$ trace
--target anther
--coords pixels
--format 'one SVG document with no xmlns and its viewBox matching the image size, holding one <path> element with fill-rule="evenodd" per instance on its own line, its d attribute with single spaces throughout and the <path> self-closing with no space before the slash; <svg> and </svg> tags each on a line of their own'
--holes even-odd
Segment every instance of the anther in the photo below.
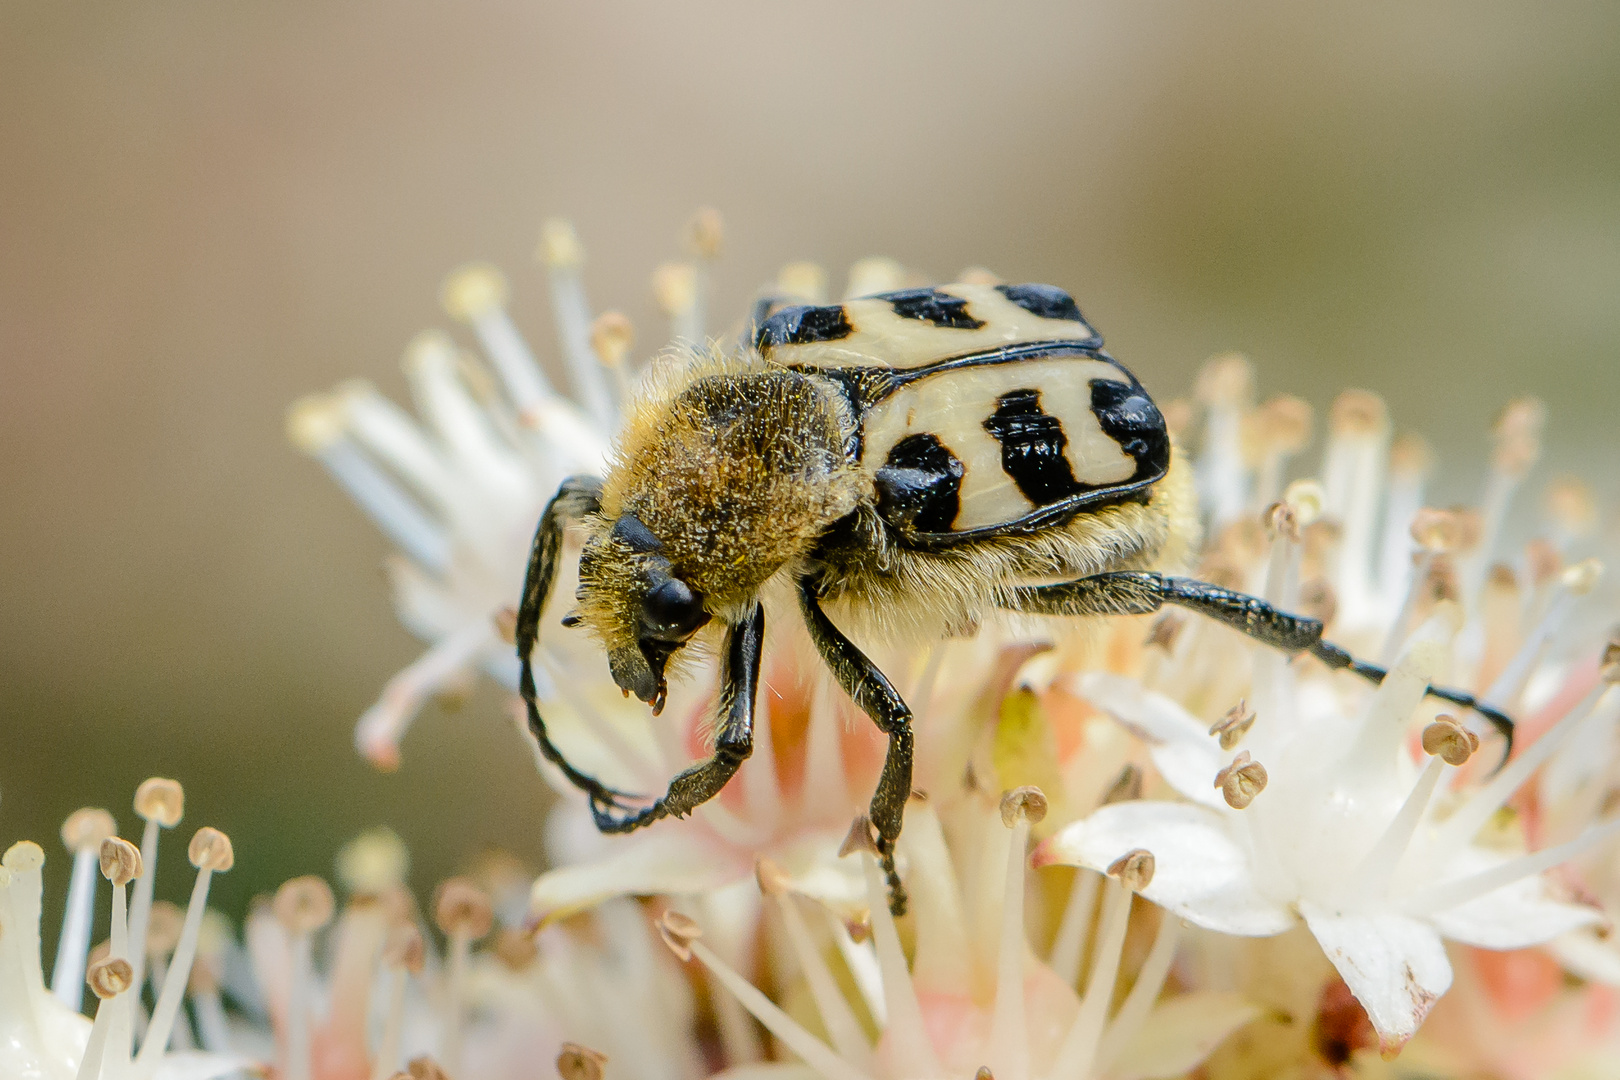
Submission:
<svg viewBox="0 0 1620 1080">
<path fill-rule="evenodd" d="M 116 824 L 111 814 L 104 809 L 92 808 L 82 808 L 69 815 L 61 828 L 61 837 L 68 850 L 75 853 L 82 851 L 95 851 L 99 849 L 103 840 L 116 834 Z"/>
<path fill-rule="evenodd" d="M 1433 464 L 1433 454 L 1427 442 L 1419 436 L 1412 434 L 1403 434 L 1396 437 L 1390 446 L 1388 462 L 1392 474 L 1420 479 L 1429 472 Z"/>
<path fill-rule="evenodd" d="M 1460 766 L 1466 762 L 1478 748 L 1480 743 L 1478 736 L 1464 726 L 1453 716 L 1442 714 L 1422 730 L 1421 744 L 1424 751 L 1432 756 L 1438 756 L 1449 765 Z"/>
<path fill-rule="evenodd" d="M 1499 415 L 1493 427 L 1493 435 L 1496 444 L 1492 463 L 1498 471 L 1517 478 L 1528 471 L 1540 455 L 1540 438 L 1546 415 L 1545 404 L 1533 397 L 1523 397 L 1511 401 Z"/>
<path fill-rule="evenodd" d="M 1268 778 L 1265 768 L 1259 763 L 1252 760 L 1248 751 L 1238 753 L 1231 764 L 1222 769 L 1217 775 L 1213 786 L 1221 790 L 1224 799 L 1228 805 L 1235 809 L 1242 810 L 1249 806 L 1257 795 L 1264 790 Z"/>
<path fill-rule="evenodd" d="M 133 968 L 127 960 L 116 958 L 101 961 L 91 966 L 87 974 L 86 981 L 99 1000 L 107 1000 L 127 991 L 133 983 Z"/>
<path fill-rule="evenodd" d="M 1276 537 L 1280 536 L 1296 544 L 1300 539 L 1299 524 L 1293 511 L 1285 501 L 1276 501 L 1269 506 L 1262 512 L 1262 520 L 1269 535 Z"/>
<path fill-rule="evenodd" d="M 1526 544 L 1524 552 L 1526 569 L 1529 581 L 1536 588 L 1543 588 L 1563 571 L 1563 558 L 1557 546 L 1546 538 L 1534 538 Z"/>
<path fill-rule="evenodd" d="M 701 930 L 691 918 L 674 911 L 669 911 L 664 914 L 657 924 L 660 935 L 667 947 L 683 962 L 690 961 L 692 957 L 691 943 L 701 936 Z"/>
<path fill-rule="evenodd" d="M 611 310 L 598 315 L 591 326 L 591 345 L 600 363 L 606 368 L 615 369 L 622 366 L 634 341 L 634 334 L 631 322 L 622 312 Z"/>
<path fill-rule="evenodd" d="M 652 288 L 657 305 L 666 316 L 673 317 L 689 310 L 696 301 L 697 283 L 695 267 L 689 263 L 666 263 L 656 268 L 652 276 Z"/>
<path fill-rule="evenodd" d="M 1106 872 L 1108 876 L 1116 878 L 1127 888 L 1134 892 L 1139 892 L 1147 887 L 1151 882 L 1155 873 L 1156 863 L 1154 855 L 1148 850 L 1139 848 L 1131 850 L 1109 865 Z"/>
<path fill-rule="evenodd" d="M 1217 736 L 1222 750 L 1230 750 L 1237 745 L 1252 726 L 1256 718 L 1256 712 L 1247 706 L 1245 699 L 1240 699 L 1222 718 L 1210 726 L 1208 735 Z"/>
<path fill-rule="evenodd" d="M 1313 419 L 1313 408 L 1302 399 L 1292 395 L 1280 394 L 1268 399 L 1252 414 L 1249 423 L 1253 438 L 1263 453 L 1285 455 L 1295 454 L 1309 443 Z"/>
<path fill-rule="evenodd" d="M 1283 492 L 1283 501 L 1293 514 L 1298 527 L 1304 528 L 1313 524 L 1322 516 L 1326 503 L 1326 493 L 1321 483 L 1313 479 L 1302 479 L 1291 482 Z"/>
<path fill-rule="evenodd" d="M 875 855 L 878 853 L 872 834 L 870 819 L 864 815 L 859 815 L 853 822 L 838 850 L 838 856 L 842 858 L 858 851 L 867 851 Z"/>
<path fill-rule="evenodd" d="M 1000 816 L 1005 827 L 1012 828 L 1022 819 L 1032 825 L 1041 822 L 1048 812 L 1048 801 L 1044 794 L 1038 787 L 1025 785 L 1014 789 L 1005 794 L 1000 803 Z"/>
<path fill-rule="evenodd" d="M 980 1066 L 976 1072 L 974 1080 L 995 1080 L 991 1070 L 988 1066 Z"/>
<path fill-rule="evenodd" d="M 464 936 L 471 940 L 481 938 L 489 932 L 493 923 L 493 907 L 487 894 L 469 879 L 462 877 L 455 877 L 440 883 L 435 900 L 435 920 L 441 931 L 450 936 Z"/>
<path fill-rule="evenodd" d="M 6 850 L 4 856 L 0 856 L 0 866 L 14 873 L 24 872 L 37 869 L 44 864 L 44 854 L 39 845 L 31 841 L 24 840 L 16 842 Z"/>
<path fill-rule="evenodd" d="M 490 312 L 504 307 L 509 297 L 509 289 L 504 275 L 494 266 L 483 263 L 474 263 L 458 268 L 447 277 L 441 289 L 440 300 L 447 314 L 458 321 L 471 322 Z"/>
<path fill-rule="evenodd" d="M 685 230 L 685 239 L 693 255 L 706 260 L 714 260 L 721 253 L 724 237 L 724 224 L 722 214 L 713 207 L 705 206 L 699 208 L 688 221 Z"/>
<path fill-rule="evenodd" d="M 556 1069 L 561 1080 L 602 1080 L 605 1065 L 609 1059 L 605 1054 L 573 1042 L 564 1042 L 556 1059 Z"/>
<path fill-rule="evenodd" d="M 980 266 L 970 266 L 965 268 L 957 274 L 955 280 L 962 283 L 994 286 L 1004 283 L 1004 279 L 986 267 Z"/>
<path fill-rule="evenodd" d="M 1120 802 L 1133 801 L 1141 798 L 1143 791 L 1143 770 L 1135 763 L 1126 763 L 1103 796 L 1101 803 L 1107 805 Z"/>
<path fill-rule="evenodd" d="M 511 647 L 516 645 L 516 629 L 518 613 L 514 607 L 504 606 L 495 612 L 492 618 L 492 623 L 500 639 Z"/>
<path fill-rule="evenodd" d="M 378 896 L 398 887 L 404 880 L 409 868 L 409 854 L 403 841 L 391 829 L 380 827 L 365 830 L 341 848 L 336 859 L 336 868 L 340 882 L 352 894 Z"/>
<path fill-rule="evenodd" d="M 413 1059 L 407 1063 L 405 1073 L 411 1080 L 450 1080 L 449 1076 L 439 1064 L 432 1058 L 424 1055 Z"/>
<path fill-rule="evenodd" d="M 1211 357 L 1203 366 L 1197 378 L 1195 393 L 1199 399 L 1207 404 L 1233 406 L 1245 404 L 1252 397 L 1254 381 L 1252 365 L 1242 354 L 1229 352 Z"/>
<path fill-rule="evenodd" d="M 188 846 L 188 859 L 196 869 L 222 872 L 230 870 L 234 864 L 234 856 L 231 843 L 226 833 L 211 827 L 203 827 L 196 832 Z"/>
<path fill-rule="evenodd" d="M 148 957 L 165 957 L 171 954 L 178 944 L 183 933 L 184 913 L 177 905 L 167 901 L 157 901 L 152 906 L 147 927 L 145 950 Z"/>
<path fill-rule="evenodd" d="M 1326 626 L 1332 623 L 1337 613 L 1337 595 L 1331 583 L 1323 578 L 1314 578 L 1300 585 L 1299 608 L 1301 613 L 1314 619 Z"/>
<path fill-rule="evenodd" d="M 99 850 L 99 861 L 102 874 L 115 886 L 122 886 L 142 875 L 142 859 L 139 849 L 127 841 L 115 836 L 109 836 L 102 840 Z"/>
<path fill-rule="evenodd" d="M 285 881 L 277 891 L 272 902 L 272 911 L 276 918 L 289 933 L 295 935 L 308 934 L 326 925 L 333 917 L 335 903 L 331 887 L 320 877 L 307 875 Z"/>
<path fill-rule="evenodd" d="M 1371 391 L 1351 389 L 1339 394 L 1330 407 L 1329 425 L 1334 434 L 1342 436 L 1374 436 L 1382 433 L 1388 427 L 1388 411 L 1383 399 Z"/>
<path fill-rule="evenodd" d="M 414 924 L 402 922 L 391 927 L 387 934 L 382 953 L 382 961 L 386 967 L 405 971 L 413 975 L 422 972 L 425 961 L 425 946 L 421 933 Z"/>
<path fill-rule="evenodd" d="M 826 300 L 827 275 L 822 267 L 812 262 L 802 261 L 785 264 L 777 273 L 777 288 L 784 296 L 804 302 L 821 303 Z"/>
<path fill-rule="evenodd" d="M 515 927 L 501 929 L 497 934 L 493 947 L 494 954 L 510 971 L 519 972 L 526 970 L 534 961 L 538 955 L 538 946 L 531 932 Z"/>
<path fill-rule="evenodd" d="M 183 789 L 179 781 L 158 777 L 151 777 L 141 783 L 137 789 L 134 801 L 134 809 L 143 820 L 155 821 L 164 828 L 173 828 L 183 817 L 184 798 Z"/>
<path fill-rule="evenodd" d="M 1617 631 L 1606 643 L 1600 662 L 1601 677 L 1607 684 L 1620 684 L 1620 631 Z"/>
<path fill-rule="evenodd" d="M 346 424 L 344 406 L 331 394 L 312 394 L 297 399 L 288 409 L 285 420 L 286 436 L 293 446 L 306 454 L 317 455 L 339 441 L 344 435 Z"/>
<path fill-rule="evenodd" d="M 851 265 L 846 276 L 845 298 L 855 298 L 897 290 L 903 287 L 905 272 L 900 263 L 891 258 L 876 256 L 861 259 Z M 967 281 L 963 277 L 957 276 L 956 281 Z"/>
<path fill-rule="evenodd" d="M 1603 563 L 1598 558 L 1589 558 L 1565 568 L 1560 577 L 1560 583 L 1574 595 L 1584 595 L 1596 587 L 1603 574 Z"/>
<path fill-rule="evenodd" d="M 872 928 L 869 916 L 862 919 L 845 919 L 844 924 L 845 930 L 852 942 L 858 945 L 864 943 L 872 937 Z"/>
<path fill-rule="evenodd" d="M 565 219 L 553 218 L 543 222 L 539 244 L 535 256 L 551 268 L 572 268 L 581 265 L 584 260 L 584 250 L 572 223 Z"/>
<path fill-rule="evenodd" d="M 762 895 L 773 896 L 782 895 L 791 889 L 791 880 L 784 870 L 770 859 L 762 857 L 756 860 L 755 875 L 757 883 Z"/>
</svg>

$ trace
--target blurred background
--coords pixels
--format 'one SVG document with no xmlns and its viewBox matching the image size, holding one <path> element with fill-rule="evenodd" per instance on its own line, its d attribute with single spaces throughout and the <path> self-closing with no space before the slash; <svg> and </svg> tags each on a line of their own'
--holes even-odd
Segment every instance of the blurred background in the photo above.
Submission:
<svg viewBox="0 0 1620 1080">
<path fill-rule="evenodd" d="M 1399 426 L 1428 434 L 1444 464 L 1440 500 L 1474 499 L 1485 468 L 1486 426 L 1503 400 L 1530 391 L 1550 405 L 1549 451 L 1535 479 L 1577 467 L 1614 493 L 1620 374 L 1620 7 L 1609 5 L 1016 4 L 555 4 L 494 0 L 280 3 L 5 4 L 0 12 L 0 845 L 28 836 L 47 848 L 47 905 L 61 904 L 69 862 L 56 829 L 76 806 L 107 805 L 133 837 L 132 789 L 152 773 L 186 783 L 188 832 L 206 822 L 231 833 L 239 860 L 213 894 L 231 912 L 294 873 L 329 872 L 335 848 L 362 826 L 390 822 L 410 843 L 423 887 L 491 844 L 538 861 L 543 788 L 488 685 L 454 714 L 432 706 L 416 724 L 398 774 L 377 775 L 352 750 L 352 722 L 421 647 L 395 623 L 381 573 L 384 539 L 316 466 L 284 442 L 283 412 L 294 397 L 356 375 L 407 401 L 398 358 L 414 332 L 446 321 L 435 299 L 445 271 L 474 257 L 500 264 L 513 280 L 512 315 L 548 364 L 557 357 L 534 240 L 545 216 L 571 217 L 586 245 L 592 302 L 627 311 L 648 343 L 663 338 L 647 275 L 682 251 L 678 230 L 697 205 L 719 206 L 729 227 L 712 310 L 725 323 L 784 261 L 812 258 L 833 272 L 876 252 L 946 279 L 968 264 L 1066 287 L 1152 391 L 1177 396 L 1209 353 L 1238 348 L 1256 360 L 1263 394 L 1291 390 L 1323 408 L 1344 385 L 1385 394 Z M 182 843 L 169 844 L 160 893 L 181 888 Z"/>
</svg>

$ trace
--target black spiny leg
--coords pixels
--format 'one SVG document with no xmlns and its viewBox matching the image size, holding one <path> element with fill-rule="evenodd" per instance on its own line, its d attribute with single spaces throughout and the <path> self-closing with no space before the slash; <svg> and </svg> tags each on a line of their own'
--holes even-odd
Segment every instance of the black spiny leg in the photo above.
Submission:
<svg viewBox="0 0 1620 1080">
<path fill-rule="evenodd" d="M 904 809 L 912 791 L 913 739 L 911 711 L 883 673 L 830 621 L 820 606 L 820 586 L 815 577 L 804 577 L 799 582 L 801 607 L 814 644 L 845 692 L 890 739 L 879 783 L 870 804 L 869 817 L 878 834 L 876 844 L 890 893 L 890 911 L 896 918 L 905 914 L 907 897 L 895 865 L 895 844 L 902 830 Z"/>
<path fill-rule="evenodd" d="M 624 806 L 618 800 L 626 796 L 576 769 L 550 740 L 538 708 L 531 656 L 537 640 L 539 620 L 553 585 L 566 524 L 599 510 L 601 481 L 595 477 L 577 476 L 566 479 L 543 512 L 533 542 L 515 627 L 515 640 L 520 663 L 520 693 L 526 705 L 529 724 L 544 757 L 556 765 L 570 782 L 589 796 L 592 812 L 600 824 L 607 808 Z"/>
<path fill-rule="evenodd" d="M 714 753 L 709 759 L 686 768 L 672 779 L 665 796 L 649 806 L 617 819 L 606 813 L 595 814 L 597 827 L 603 832 L 618 833 L 634 831 L 667 816 L 684 817 L 701 804 L 716 796 L 752 753 L 754 713 L 764 629 L 764 609 L 758 604 L 745 622 L 729 627 L 719 705 L 721 716 Z"/>
<path fill-rule="evenodd" d="M 1086 616 L 1151 613 L 1168 603 L 1192 609 L 1291 655 L 1307 651 L 1334 669 L 1346 669 L 1378 685 L 1387 675 L 1386 669 L 1354 659 L 1346 650 L 1322 640 L 1322 622 L 1280 611 L 1262 599 L 1192 579 L 1145 572 L 1113 572 L 1053 585 L 1018 588 L 1007 607 L 1030 614 Z M 1479 713 L 1505 738 L 1504 762 L 1512 751 L 1514 723 L 1502 712 L 1478 702 L 1471 694 L 1451 688 L 1430 686 L 1427 691 L 1430 695 Z"/>
</svg>

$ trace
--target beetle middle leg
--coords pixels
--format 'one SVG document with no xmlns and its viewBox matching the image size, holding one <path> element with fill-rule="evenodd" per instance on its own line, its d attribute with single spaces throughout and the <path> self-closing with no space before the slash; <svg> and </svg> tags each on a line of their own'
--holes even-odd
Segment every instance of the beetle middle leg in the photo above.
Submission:
<svg viewBox="0 0 1620 1080">
<path fill-rule="evenodd" d="M 1087 616 L 1153 613 L 1167 603 L 1197 611 L 1292 656 L 1306 651 L 1332 668 L 1348 670 L 1378 685 L 1388 675 L 1385 668 L 1358 660 L 1341 647 L 1322 640 L 1323 626 L 1320 620 L 1288 614 L 1262 599 L 1193 579 L 1148 572 L 1109 572 L 1058 584 L 1016 588 L 1006 607 L 1029 614 Z M 1512 752 L 1514 725 L 1512 719 L 1461 690 L 1429 685 L 1427 694 L 1479 713 L 1505 738 L 1504 762 Z"/>
<path fill-rule="evenodd" d="M 890 739 L 879 783 L 870 803 L 869 817 L 878 834 L 876 844 L 889 889 L 890 911 L 896 918 L 906 913 L 907 896 L 895 866 L 895 846 L 903 825 L 904 808 L 912 793 L 913 745 L 912 713 L 886 676 L 832 623 L 820 606 L 820 583 L 811 575 L 799 580 L 800 603 L 812 640 L 841 687 Z"/>
<path fill-rule="evenodd" d="M 731 626 L 728 631 L 719 708 L 722 716 L 713 756 L 682 771 L 671 780 L 666 794 L 649 806 L 618 818 L 592 808 L 598 829 L 607 833 L 630 832 L 668 816 L 683 817 L 716 795 L 729 781 L 752 752 L 754 715 L 764 631 L 764 608 L 756 604 L 753 614 L 740 624 Z"/>
</svg>

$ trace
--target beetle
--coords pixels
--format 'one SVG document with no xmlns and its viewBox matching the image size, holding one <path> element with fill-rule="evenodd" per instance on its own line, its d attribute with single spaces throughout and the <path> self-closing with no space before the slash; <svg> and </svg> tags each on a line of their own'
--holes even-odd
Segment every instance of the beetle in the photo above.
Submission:
<svg viewBox="0 0 1620 1080">
<path fill-rule="evenodd" d="M 1279 610 L 1262 599 L 1172 573 L 1193 554 L 1199 531 L 1189 465 L 1177 454 L 1158 406 L 1132 373 L 1111 355 L 1069 294 L 1052 286 L 960 283 L 780 310 L 759 319 L 746 350 L 692 355 L 653 378 L 633 404 L 606 475 L 569 478 L 546 507 L 534 537 L 516 624 L 521 693 L 541 752 L 587 795 L 597 828 L 616 834 L 687 813 L 719 792 L 750 754 L 765 618 L 761 592 L 779 582 L 791 588 L 813 644 L 838 683 L 889 739 L 869 816 L 896 915 L 907 901 L 893 858 L 913 773 L 912 713 L 891 682 L 828 615 L 827 607 L 882 634 L 937 637 L 968 631 L 992 610 L 1079 617 L 1151 613 L 1168 604 L 1194 610 L 1275 648 L 1380 682 L 1387 672 L 1324 640 L 1322 622 Z M 563 621 L 596 635 L 619 688 L 662 710 L 670 660 L 710 624 L 719 625 L 721 681 L 713 755 L 675 775 L 663 796 L 651 802 L 610 788 L 571 765 L 550 740 L 537 705 L 531 657 L 569 522 L 584 527 L 576 608 Z M 1430 686 L 1431 695 L 1479 712 L 1511 740 L 1512 720 L 1460 690 Z"/>
</svg>

